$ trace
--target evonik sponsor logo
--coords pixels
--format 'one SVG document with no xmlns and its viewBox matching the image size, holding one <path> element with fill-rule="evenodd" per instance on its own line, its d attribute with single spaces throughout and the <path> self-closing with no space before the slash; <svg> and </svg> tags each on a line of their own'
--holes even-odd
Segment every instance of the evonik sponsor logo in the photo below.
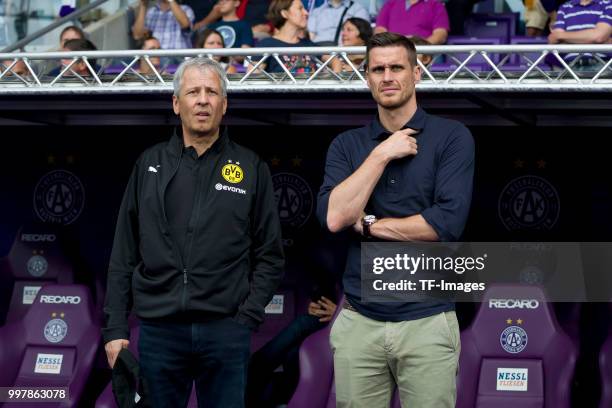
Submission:
<svg viewBox="0 0 612 408">
<path fill-rule="evenodd" d="M 227 191 L 244 195 L 247 193 L 245 189 L 235 187 L 222 184 L 223 183 L 216 183 L 214 188 L 218 191 Z"/>
</svg>

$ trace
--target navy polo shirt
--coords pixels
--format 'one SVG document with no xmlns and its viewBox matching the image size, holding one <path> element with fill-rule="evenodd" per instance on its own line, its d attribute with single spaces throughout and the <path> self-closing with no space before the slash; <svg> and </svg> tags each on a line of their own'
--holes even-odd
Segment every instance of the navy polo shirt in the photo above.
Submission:
<svg viewBox="0 0 612 408">
<path fill-rule="evenodd" d="M 436 232 L 441 241 L 455 241 L 460 238 L 468 216 L 472 193 L 474 166 L 474 142 L 469 130 L 461 123 L 428 114 L 419 107 L 411 119 L 402 127 L 418 130 L 417 140 L 418 154 L 390 161 L 374 189 L 365 209 L 366 214 L 372 214 L 379 218 L 399 218 L 421 214 Z M 358 169 L 376 146 L 392 134 L 376 119 L 366 126 L 341 133 L 330 145 L 327 156 L 324 180 L 318 195 L 317 215 L 325 228 L 330 193 L 334 188 Z M 362 237 L 354 232 L 350 240 L 346 267 L 343 279 L 344 291 L 348 301 L 362 314 L 375 320 L 388 321 L 398 321 L 418 319 L 454 309 L 454 304 L 445 300 L 421 302 L 389 303 L 361 302 L 360 248 Z"/>
</svg>

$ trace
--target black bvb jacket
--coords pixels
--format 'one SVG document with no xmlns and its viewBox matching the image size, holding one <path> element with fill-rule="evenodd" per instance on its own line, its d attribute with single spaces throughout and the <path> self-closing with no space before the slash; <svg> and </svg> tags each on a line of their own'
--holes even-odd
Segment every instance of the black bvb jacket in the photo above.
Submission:
<svg viewBox="0 0 612 408">
<path fill-rule="evenodd" d="M 166 143 L 161 143 L 145 151 L 136 162 L 121 204 L 110 262 L 105 307 L 106 326 L 103 330 L 104 341 L 129 338 L 128 316 L 132 307 L 139 318 L 176 320 L 185 317 L 198 320 L 232 317 L 239 323 L 254 329 L 262 322 L 265 308 L 281 280 L 284 263 L 281 238 L 281 231 L 269 168 L 255 153 L 231 141 L 224 131 L 219 138 L 204 154 L 205 164 L 201 168 L 186 240 L 185 262 L 170 233 L 165 211 L 165 190 L 178 168 L 183 146 L 182 136 L 176 134 Z"/>
</svg>

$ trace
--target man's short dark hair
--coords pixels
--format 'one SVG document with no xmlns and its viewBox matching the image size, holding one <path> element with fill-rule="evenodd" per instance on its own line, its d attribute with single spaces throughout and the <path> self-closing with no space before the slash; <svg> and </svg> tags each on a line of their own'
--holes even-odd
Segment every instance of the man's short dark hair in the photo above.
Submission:
<svg viewBox="0 0 612 408">
<path fill-rule="evenodd" d="M 408 38 L 399 34 L 388 32 L 384 32 L 373 35 L 367 43 L 366 58 L 366 70 L 369 65 L 369 55 L 371 50 L 375 48 L 382 47 L 400 46 L 405 48 L 408 54 L 409 63 L 413 67 L 417 66 L 417 55 L 414 43 Z"/>
</svg>

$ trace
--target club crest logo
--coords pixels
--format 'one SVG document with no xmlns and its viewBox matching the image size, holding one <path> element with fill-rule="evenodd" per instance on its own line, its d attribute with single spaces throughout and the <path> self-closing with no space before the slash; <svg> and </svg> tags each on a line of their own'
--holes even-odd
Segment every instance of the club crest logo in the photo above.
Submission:
<svg viewBox="0 0 612 408">
<path fill-rule="evenodd" d="M 498 206 L 499 217 L 506 228 L 511 231 L 521 229 L 544 230 L 549 230 L 553 228 L 558 220 L 560 209 L 560 202 L 558 194 L 552 184 L 545 179 L 537 176 L 528 175 L 516 178 L 507 184 L 500 195 Z"/>
<path fill-rule="evenodd" d="M 45 339 L 51 343 L 58 343 L 62 341 L 66 337 L 68 326 L 65 321 L 61 319 L 56 318 L 51 320 L 45 325 L 44 330 L 44 335 Z"/>
<path fill-rule="evenodd" d="M 39 181 L 34 190 L 34 209 L 38 217 L 44 222 L 67 225 L 75 221 L 79 216 L 83 210 L 85 198 L 84 189 L 83 185 L 77 176 L 70 172 L 63 170 L 54 170 L 44 175 Z"/>
<path fill-rule="evenodd" d="M 501 333 L 500 340 L 501 345 L 504 350 L 509 353 L 514 354 L 519 353 L 524 350 L 527 344 L 528 340 L 527 332 L 521 327 L 517 326 L 509 326 Z"/>
<path fill-rule="evenodd" d="M 311 188 L 305 180 L 296 174 L 290 173 L 278 173 L 272 176 L 275 197 L 277 204 L 280 220 L 283 225 L 295 228 L 299 228 L 305 224 L 311 216 L 313 209 L 313 194 Z"/>
<path fill-rule="evenodd" d="M 48 263 L 46 259 L 42 256 L 38 255 L 34 255 L 28 260 L 27 265 L 27 269 L 30 275 L 37 277 L 41 277 L 47 272 L 48 268 Z"/>
</svg>

